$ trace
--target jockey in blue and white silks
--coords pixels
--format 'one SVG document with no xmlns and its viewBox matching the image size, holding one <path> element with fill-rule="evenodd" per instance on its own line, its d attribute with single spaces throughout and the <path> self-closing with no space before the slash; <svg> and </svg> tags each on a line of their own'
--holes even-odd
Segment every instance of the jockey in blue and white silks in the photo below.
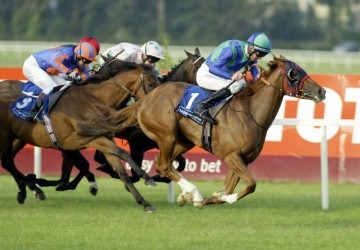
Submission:
<svg viewBox="0 0 360 250">
<path fill-rule="evenodd" d="M 197 82 L 200 87 L 210 90 L 216 91 L 215 93 L 206 99 L 201 101 L 194 111 L 197 115 L 214 125 L 214 121 L 207 109 L 219 101 L 232 95 L 242 90 L 246 83 L 240 70 L 245 67 L 249 67 L 267 54 L 271 52 L 272 45 L 270 40 L 264 33 L 258 32 L 250 36 L 247 41 L 233 40 L 229 40 L 222 43 L 213 51 L 199 69 L 197 73 Z M 259 73 L 257 67 L 251 67 L 251 73 L 254 79 L 257 79 Z M 227 88 L 226 88 L 232 81 L 233 83 Z"/>
<path fill-rule="evenodd" d="M 74 48 L 73 46 L 63 46 L 45 50 L 34 53 L 29 58 L 25 60 L 23 67 L 23 73 L 26 78 L 42 89 L 42 93 L 40 93 L 36 102 L 29 115 L 29 120 L 33 119 L 40 108 L 45 96 L 51 92 L 54 87 L 67 84 L 67 80 L 76 80 L 89 78 L 92 74 L 92 72 L 87 72 L 88 65 L 94 61 L 97 54 L 96 50 L 92 44 L 86 42 L 82 42 Z"/>
</svg>

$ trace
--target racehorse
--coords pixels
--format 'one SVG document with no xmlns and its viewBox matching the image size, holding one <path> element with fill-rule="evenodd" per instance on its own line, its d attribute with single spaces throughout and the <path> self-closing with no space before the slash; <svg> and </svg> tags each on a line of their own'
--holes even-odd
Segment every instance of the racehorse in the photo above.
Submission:
<svg viewBox="0 0 360 250">
<path fill-rule="evenodd" d="M 124 182 L 126 187 L 132 194 L 137 202 L 142 205 L 146 211 L 151 212 L 156 211 L 140 194 L 134 186 L 122 165 L 119 159 L 125 159 L 135 168 L 140 168 L 129 156 L 126 151 L 117 147 L 111 136 L 107 137 L 86 137 L 78 135 L 78 123 L 79 121 L 88 119 L 90 114 L 95 110 L 99 112 L 106 112 L 110 108 L 114 108 L 119 107 L 131 94 L 137 98 L 143 97 L 154 88 L 160 84 L 153 73 L 151 68 L 145 65 L 139 65 L 132 63 L 128 63 L 118 60 L 113 60 L 110 67 L 104 68 L 102 74 L 95 75 L 92 79 L 85 84 L 72 86 L 65 91 L 62 97 L 54 108 L 50 115 L 51 120 L 54 133 L 57 138 L 57 145 L 52 141 L 47 131 L 43 125 L 36 123 L 30 123 L 14 117 L 9 108 L 13 102 L 23 95 L 18 91 L 4 91 L 0 92 L 0 137 L 3 139 L 0 142 L 0 153 L 3 167 L 11 173 L 16 181 L 19 187 L 18 199 L 19 203 L 23 203 L 26 197 L 26 178 L 16 168 L 14 163 L 13 140 L 17 138 L 23 143 L 28 143 L 39 147 L 60 149 L 64 154 L 69 165 L 73 163 L 72 153 L 87 148 L 94 148 L 102 152 L 119 175 L 120 179 Z M 71 109 L 71 104 L 77 105 Z"/>
<path fill-rule="evenodd" d="M 35 197 L 41 200 L 45 200 L 45 194 L 36 184 L 40 186 L 57 186 L 56 190 L 60 191 L 71 190 L 75 189 L 84 175 L 90 183 L 89 189 L 91 194 L 96 195 L 98 188 L 96 183 L 94 174 L 89 169 L 89 163 L 83 155 L 79 152 L 73 152 L 72 157 L 75 161 L 73 165 L 80 170 L 79 174 L 69 183 L 68 182 L 72 166 L 66 166 L 66 160 L 64 160 L 62 170 L 62 177 L 58 180 L 48 180 L 41 178 L 36 179 L 35 174 L 30 174 L 26 176 L 27 183 L 31 190 L 35 190 Z M 198 69 L 204 61 L 197 47 L 194 54 L 185 50 L 187 58 L 181 61 L 159 80 L 163 83 L 167 81 L 183 81 L 196 84 L 196 73 Z M 130 147 L 131 158 L 140 166 L 146 151 L 157 147 L 156 143 L 151 140 L 137 127 L 132 127 L 124 131 L 116 134 L 116 137 L 127 140 Z M 114 178 L 119 178 L 117 174 L 108 163 L 103 155 L 98 153 L 94 157 L 101 165 L 98 169 L 107 173 Z M 8 89 L 21 91 L 22 82 L 18 81 L 5 81 L 0 84 L 0 91 Z M 136 170 L 131 169 L 132 174 L 130 178 L 133 183 L 139 181 L 140 177 L 145 178 L 147 185 L 149 179 L 146 177 L 144 172 L 140 172 Z M 19 150 L 25 146 L 25 143 L 22 144 L 17 138 L 14 143 L 14 156 Z M 181 155 L 175 159 L 179 162 L 178 170 L 181 171 L 185 169 L 185 160 Z M 156 175 L 151 177 L 155 182 L 171 182 L 167 178 Z M 105 62 L 111 60 L 111 58 L 106 58 Z"/>
<path fill-rule="evenodd" d="M 183 192 L 178 196 L 178 203 L 183 206 L 187 201 L 192 202 L 195 207 L 201 208 L 209 204 L 234 203 L 249 194 L 255 192 L 256 182 L 247 167 L 252 162 L 258 157 L 263 147 L 267 131 L 275 118 L 285 95 L 311 100 L 317 103 L 325 99 L 326 90 L 318 84 L 298 65 L 282 56 L 278 57 L 273 56 L 274 60 L 268 63 L 268 71 L 260 67 L 261 77 L 256 80 L 245 89 L 234 96 L 221 110 L 215 118 L 216 123 L 210 131 L 212 153 L 225 162 L 229 169 L 225 182 L 224 190 L 214 193 L 210 198 L 204 198 L 196 186 L 187 180 L 172 167 L 171 162 L 175 157 L 189 150 L 195 146 L 202 146 L 202 127 L 197 123 L 174 112 L 185 90 L 190 84 L 178 82 L 165 84 L 158 87 L 141 100 L 131 106 L 119 111 L 113 112 L 106 117 L 94 112 L 93 116 L 98 118 L 101 123 L 99 127 L 92 126 L 91 121 L 78 124 L 81 129 L 80 134 L 89 135 L 103 135 L 111 131 L 118 131 L 138 123 L 144 133 L 159 145 L 159 154 L 157 158 L 157 172 L 162 175 L 176 182 Z M 237 193 L 233 193 L 240 179 L 244 180 L 246 187 Z M 209 128 L 206 122 L 205 127 Z"/>
<path fill-rule="evenodd" d="M 193 54 L 185 50 L 187 57 L 176 65 L 165 75 L 160 78 L 162 84 L 167 82 L 178 81 L 186 82 L 197 86 L 196 79 L 196 73 L 197 71 L 205 60 L 201 55 L 200 51 L 197 47 Z M 141 166 L 145 152 L 158 147 L 156 143 L 147 137 L 138 126 L 126 128 L 126 129 L 115 134 L 116 138 L 127 140 L 130 148 L 130 154 L 136 163 Z M 102 164 L 98 169 L 108 174 L 114 178 L 118 178 L 116 174 L 106 161 L 100 154 L 96 154 L 94 158 L 96 161 Z M 184 170 L 186 162 L 182 155 L 180 155 L 175 159 L 178 163 L 177 170 L 180 172 Z M 168 183 L 172 180 L 159 175 L 151 176 L 154 181 Z M 133 183 L 139 181 L 139 175 L 133 170 L 131 170 L 132 174 L 130 178 Z"/>
</svg>

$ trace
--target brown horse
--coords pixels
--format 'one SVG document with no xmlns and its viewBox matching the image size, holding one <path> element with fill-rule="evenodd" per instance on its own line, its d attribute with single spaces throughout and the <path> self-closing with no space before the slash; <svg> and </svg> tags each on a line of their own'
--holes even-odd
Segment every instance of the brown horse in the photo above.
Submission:
<svg viewBox="0 0 360 250">
<path fill-rule="evenodd" d="M 43 191 L 35 185 L 35 183 L 41 186 L 57 186 L 57 190 L 62 191 L 75 189 L 82 178 L 84 174 L 90 183 L 89 189 L 91 194 L 95 195 L 97 191 L 97 187 L 94 175 L 89 170 L 89 162 L 78 152 L 77 154 L 73 154 L 72 157 L 75 158 L 74 166 L 78 168 L 80 172 L 72 181 L 68 183 L 72 166 L 66 166 L 65 161 L 63 163 L 63 173 L 61 179 L 57 180 L 36 179 L 34 174 L 27 175 L 26 177 L 30 186 L 34 188 L 35 194 L 37 198 L 45 196 L 44 195 Z M 187 57 L 174 66 L 167 74 L 160 77 L 159 79 L 162 84 L 168 81 L 182 81 L 194 84 L 196 84 L 196 73 L 198 69 L 205 60 L 201 55 L 200 51 L 197 47 L 194 54 L 191 53 L 185 50 Z M 120 133 L 116 133 L 114 137 L 127 140 L 130 148 L 130 156 L 137 164 L 141 166 L 145 151 L 158 147 L 157 144 L 151 140 L 142 132 L 138 126 L 134 127 L 128 128 Z M 117 174 L 108 163 L 105 158 L 100 152 L 96 151 L 94 159 L 103 165 L 97 168 L 99 170 L 109 174 L 112 178 L 119 178 Z M 131 169 L 132 174 L 130 178 L 133 183 L 139 181 L 140 177 L 145 179 L 147 185 L 149 185 L 149 177 L 145 177 L 145 172 L 135 169 Z M 178 171 L 184 170 L 186 161 L 181 155 L 175 159 L 179 162 Z M 156 175 L 151 177 L 155 182 L 165 182 L 169 183 L 171 180 L 161 176 Z M 110 58 L 104 58 L 106 62 Z"/>
<path fill-rule="evenodd" d="M 102 74 L 97 75 L 90 81 L 85 84 L 73 86 L 66 90 L 62 97 L 52 111 L 50 116 L 54 132 L 56 136 L 62 152 L 68 157 L 67 160 L 71 161 L 73 152 L 87 148 L 94 148 L 104 153 L 105 157 L 117 172 L 120 178 L 139 204 L 143 205 L 145 210 L 151 212 L 156 211 L 139 193 L 130 181 L 129 177 L 121 164 L 120 159 L 128 159 L 131 166 L 139 168 L 126 152 L 117 147 L 111 137 L 85 137 L 78 134 L 78 121 L 89 119 L 89 115 L 96 110 L 98 112 L 106 112 L 110 108 L 118 108 L 131 94 L 137 98 L 143 97 L 154 88 L 160 84 L 150 68 L 145 65 L 140 65 L 114 60 L 111 67 L 104 68 Z M 57 148 L 51 140 L 47 131 L 43 125 L 36 123 L 30 123 L 14 117 L 9 108 L 13 102 L 23 95 L 17 91 L 8 90 L 0 92 L 0 136 L 2 139 L 0 142 L 0 152 L 3 167 L 5 162 L 6 166 L 17 182 L 20 190 L 18 194 L 18 201 L 25 200 L 26 194 L 26 181 L 23 175 L 18 172 L 13 160 L 13 140 L 17 138 L 23 143 L 28 143 L 37 146 L 47 148 Z"/>
<path fill-rule="evenodd" d="M 268 62 L 269 70 L 261 70 L 263 76 L 251 84 L 241 92 L 235 95 L 231 99 L 218 114 L 215 119 L 217 124 L 211 130 L 212 152 L 227 164 L 229 170 L 225 182 L 224 191 L 214 193 L 211 198 L 203 198 L 197 187 L 187 180 L 172 167 L 171 162 L 176 156 L 185 152 L 197 145 L 202 147 L 202 127 L 193 121 L 182 116 L 174 111 L 180 100 L 188 83 L 170 83 L 159 86 L 144 98 L 130 107 L 114 112 L 111 116 L 103 117 L 101 127 L 97 127 L 97 132 L 90 123 L 78 124 L 82 129 L 81 134 L 104 135 L 110 130 L 117 131 L 138 123 L 145 134 L 158 144 L 160 153 L 157 158 L 157 172 L 177 182 L 182 191 L 177 200 L 181 206 L 187 201 L 193 202 L 194 206 L 199 207 L 209 204 L 233 203 L 256 190 L 256 182 L 246 166 L 257 158 L 262 150 L 267 132 L 276 116 L 285 95 L 311 100 L 317 103 L 325 99 L 325 89 L 308 76 L 304 70 L 293 62 L 281 56 L 279 57 L 274 56 L 274 61 Z M 240 179 L 245 182 L 246 187 L 238 193 L 233 193 Z"/>
</svg>

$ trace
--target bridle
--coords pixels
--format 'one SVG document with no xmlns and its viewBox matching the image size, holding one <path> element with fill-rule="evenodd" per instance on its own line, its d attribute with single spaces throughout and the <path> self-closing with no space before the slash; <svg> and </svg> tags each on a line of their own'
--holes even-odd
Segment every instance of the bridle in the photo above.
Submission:
<svg viewBox="0 0 360 250">
<path fill-rule="evenodd" d="M 260 71 L 260 80 L 269 86 L 280 91 L 284 95 L 300 98 L 304 96 L 303 87 L 304 82 L 309 76 L 302 68 L 295 63 L 287 59 L 285 66 L 277 65 L 280 70 L 286 77 L 283 82 L 281 88 L 280 88 L 273 84 L 268 81 L 263 75 L 264 69 L 259 65 L 255 64 L 250 67 L 257 67 Z"/>
<path fill-rule="evenodd" d="M 116 78 L 112 77 L 108 79 L 111 81 L 122 88 L 124 91 L 130 94 L 130 97 L 127 99 L 134 99 L 134 101 L 136 101 L 140 98 L 136 95 L 140 88 L 142 87 L 143 90 L 146 96 L 149 92 L 150 91 L 147 91 L 145 84 L 145 78 L 147 77 L 156 76 L 156 74 L 145 74 L 141 73 L 139 76 L 140 80 L 139 84 L 136 87 L 134 91 L 132 91 L 126 87 L 119 81 Z"/>
<path fill-rule="evenodd" d="M 257 67 L 260 72 L 260 79 L 265 85 L 273 88 L 279 91 L 284 95 L 292 96 L 295 97 L 300 98 L 304 96 L 303 87 L 304 81 L 309 77 L 303 69 L 293 62 L 287 60 L 287 65 L 285 66 L 277 65 L 280 70 L 286 77 L 282 83 L 282 87 L 278 87 L 267 80 L 264 76 L 264 69 L 260 65 L 254 64 L 249 67 L 248 72 L 253 67 Z M 265 130 L 267 129 L 261 125 L 254 119 L 253 115 L 249 111 L 249 117 L 253 120 L 256 125 Z M 297 73 L 298 77 L 293 76 L 292 73 Z"/>
</svg>

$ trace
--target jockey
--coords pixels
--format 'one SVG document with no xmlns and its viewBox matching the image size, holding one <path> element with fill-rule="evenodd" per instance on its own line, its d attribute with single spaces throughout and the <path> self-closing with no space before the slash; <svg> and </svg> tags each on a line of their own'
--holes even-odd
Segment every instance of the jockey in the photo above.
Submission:
<svg viewBox="0 0 360 250">
<path fill-rule="evenodd" d="M 158 43 L 154 41 L 148 41 L 140 47 L 136 45 L 129 43 L 124 42 L 117 45 L 108 49 L 101 54 L 105 57 L 112 56 L 124 61 L 137 63 L 138 64 L 144 63 L 153 67 L 156 72 L 157 70 L 155 65 L 160 59 L 164 59 L 162 47 Z M 105 62 L 102 57 L 99 60 L 100 64 L 104 64 Z"/>
<path fill-rule="evenodd" d="M 87 66 L 94 61 L 97 54 L 96 48 L 92 44 L 85 42 L 80 42 L 75 48 L 72 46 L 63 46 L 45 50 L 34 53 L 29 58 L 25 60 L 23 67 L 23 73 L 26 78 L 42 89 L 42 90 L 37 99 L 28 116 L 28 120 L 33 121 L 40 108 L 45 97 L 52 91 L 54 87 L 67 84 L 67 80 L 75 81 L 91 77 L 92 73 L 87 71 Z"/>
<path fill-rule="evenodd" d="M 240 70 L 257 63 L 257 61 L 271 52 L 272 43 L 264 33 L 258 32 L 250 36 L 247 41 L 231 40 L 226 41 L 219 45 L 209 56 L 199 69 L 196 76 L 197 82 L 200 87 L 210 90 L 216 91 L 215 93 L 200 102 L 198 106 L 194 109 L 194 113 L 205 120 L 213 124 L 215 123 L 208 110 L 212 106 L 218 102 L 242 90 L 246 83 Z M 252 67 L 251 72 L 254 79 L 257 79 L 259 73 L 257 67 Z M 233 83 L 227 88 L 226 88 L 232 81 Z"/>
</svg>

